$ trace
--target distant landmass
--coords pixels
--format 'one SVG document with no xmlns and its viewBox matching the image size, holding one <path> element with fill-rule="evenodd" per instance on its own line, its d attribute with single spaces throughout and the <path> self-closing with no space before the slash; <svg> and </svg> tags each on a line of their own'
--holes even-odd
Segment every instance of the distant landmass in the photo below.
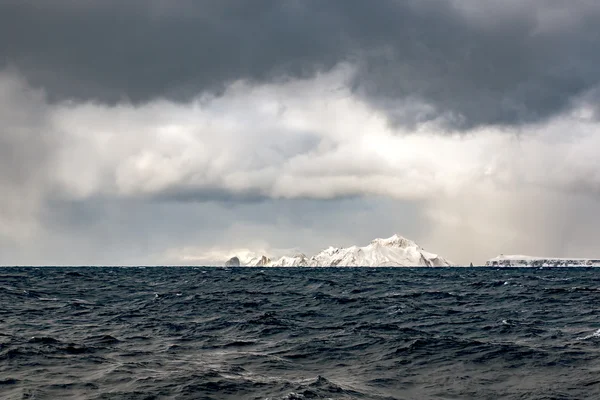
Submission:
<svg viewBox="0 0 600 400">
<path fill-rule="evenodd" d="M 567 267 L 571 266 L 575 267 L 590 266 L 600 266 L 600 259 L 582 258 L 564 258 L 540 257 L 521 255 L 500 255 L 487 261 L 485 266 L 514 266 L 537 267 Z"/>
<path fill-rule="evenodd" d="M 436 267 L 453 266 L 454 264 L 436 254 L 428 252 L 413 241 L 396 234 L 386 239 L 376 238 L 366 246 L 362 247 L 354 246 L 343 248 L 330 247 L 310 257 L 303 254 L 282 257 L 274 260 L 265 255 L 261 255 L 244 260 L 236 256 L 229 259 L 224 265 L 229 266 L 268 267 L 351 267 L 355 266 L 370 267 Z"/>
</svg>

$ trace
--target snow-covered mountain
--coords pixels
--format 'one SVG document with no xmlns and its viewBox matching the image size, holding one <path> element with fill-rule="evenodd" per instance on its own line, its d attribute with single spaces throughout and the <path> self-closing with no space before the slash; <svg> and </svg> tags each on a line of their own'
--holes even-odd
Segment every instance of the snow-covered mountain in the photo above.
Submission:
<svg viewBox="0 0 600 400">
<path fill-rule="evenodd" d="M 282 257 L 276 260 L 272 260 L 266 256 L 256 257 L 239 264 L 243 266 L 272 266 L 295 267 L 301 266 L 318 267 L 334 266 L 339 267 L 364 266 L 368 267 L 385 266 L 396 267 L 419 266 L 430 267 L 454 265 L 451 262 L 435 254 L 427 252 L 413 241 L 396 234 L 390 238 L 384 239 L 379 238 L 372 241 L 368 245 L 363 247 L 353 246 L 345 248 L 330 247 L 309 258 L 303 254 Z M 233 266 L 237 257 L 233 257 L 226 263 Z"/>
<path fill-rule="evenodd" d="M 510 266 L 533 267 L 538 267 L 545 266 L 543 267 L 562 266 L 566 267 L 571 266 L 577 267 L 586 266 L 600 266 L 600 259 L 574 258 L 564 258 L 542 257 L 538 257 L 522 255 L 501 255 L 487 261 L 485 266 Z"/>
<path fill-rule="evenodd" d="M 305 255 L 300 253 L 294 256 L 284 256 L 273 262 L 271 266 L 292 267 L 302 267 L 309 266 L 310 261 Z"/>
<path fill-rule="evenodd" d="M 395 235 L 386 239 L 375 239 L 369 245 L 362 247 L 353 246 L 341 249 L 330 247 L 324 250 L 312 257 L 309 264 L 312 266 L 382 266 L 449 266 L 453 264 L 435 254 L 427 252 L 414 242 L 399 235 Z"/>
</svg>

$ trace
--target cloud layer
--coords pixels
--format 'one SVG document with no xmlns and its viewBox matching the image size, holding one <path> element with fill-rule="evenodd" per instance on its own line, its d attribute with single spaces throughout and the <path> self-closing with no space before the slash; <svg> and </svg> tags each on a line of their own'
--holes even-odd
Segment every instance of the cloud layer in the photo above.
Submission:
<svg viewBox="0 0 600 400">
<path fill-rule="evenodd" d="M 584 101 L 571 111 L 540 124 L 523 126 L 517 131 L 491 127 L 452 132 L 438 123 L 421 124 L 415 131 L 388 124 L 384 112 L 353 93 L 347 84 L 354 71 L 347 66 L 308 79 L 253 86 L 238 80 L 218 96 L 203 96 L 183 104 L 160 99 L 143 105 L 64 102 L 51 103 L 13 71 L 0 74 L 5 111 L 3 148 L 8 150 L 2 184 L 9 196 L 3 196 L 2 226 L 12 226 L 24 215 L 42 231 L 25 249 L 55 229 L 66 236 L 63 243 L 48 245 L 63 250 L 72 234 L 89 229 L 100 236 L 77 248 L 90 251 L 66 260 L 89 259 L 103 245 L 115 246 L 113 229 L 130 238 L 144 230 L 177 229 L 161 219 L 175 218 L 181 226 L 177 238 L 154 234 L 165 242 L 140 244 L 139 253 L 126 256 L 137 262 L 182 262 L 195 256 L 189 249 L 204 246 L 278 248 L 296 247 L 309 252 L 330 244 L 348 245 L 398 231 L 421 241 L 443 255 L 462 262 L 481 259 L 506 249 L 552 252 L 593 251 L 582 244 L 593 229 L 590 213 L 597 216 L 600 169 L 595 152 L 600 144 L 600 136 L 593 110 Z M 358 220 L 364 228 L 361 234 L 353 231 Z M 120 217 L 133 225 L 126 228 L 119 224 Z M 297 232 L 281 236 L 281 230 Z M 192 233 L 203 229 L 207 236 Z M 122 256 L 105 261 L 120 262 Z M 173 256 L 181 249 L 181 260 Z M 306 240 L 308 234 L 319 240 Z M 14 238 L 10 230 L 4 236 Z"/>
<path fill-rule="evenodd" d="M 186 101 L 205 91 L 219 93 L 237 80 L 259 83 L 308 78 L 329 71 L 343 63 L 350 63 L 358 67 L 350 82 L 351 90 L 385 112 L 395 124 L 409 125 L 442 118 L 447 125 L 462 129 L 491 124 L 514 125 L 542 120 L 568 108 L 573 99 L 597 87 L 600 80 L 598 42 L 600 35 L 600 6 L 596 1 L 578 0 L 566 3 L 549 0 L 486 2 L 474 0 L 379 0 L 376 5 L 358 0 L 307 1 L 287 0 L 258 0 L 247 3 L 231 0 L 190 1 L 180 0 L 77 2 L 62 0 L 39 2 L 7 0 L 0 7 L 0 63 L 17 66 L 35 86 L 45 87 L 51 99 L 93 100 L 114 104 L 124 99 L 139 104 L 158 98 Z M 407 103 L 412 105 L 408 113 L 399 106 Z"/>
<path fill-rule="evenodd" d="M 485 2 L 471 0 L 367 1 L 259 0 L 243 4 L 237 1 L 86 1 L 56 0 L 42 3 L 6 0 L 0 6 L 0 263 L 128 264 L 185 263 L 244 248 L 279 253 L 292 248 L 312 254 L 327 245 L 346 246 L 398 232 L 457 262 L 481 262 L 499 252 L 598 257 L 595 238 L 600 224 L 599 93 L 600 6 L 594 1 L 559 2 L 548 0 Z"/>
</svg>

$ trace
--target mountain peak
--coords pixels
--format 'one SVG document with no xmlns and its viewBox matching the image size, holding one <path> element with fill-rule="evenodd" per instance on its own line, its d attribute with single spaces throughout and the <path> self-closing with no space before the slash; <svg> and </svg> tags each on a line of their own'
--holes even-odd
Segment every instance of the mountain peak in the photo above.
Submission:
<svg viewBox="0 0 600 400">
<path fill-rule="evenodd" d="M 413 241 L 402 236 L 398 234 L 394 234 L 394 235 L 388 238 L 378 238 L 373 240 L 370 244 L 386 247 L 392 247 L 403 248 L 415 246 L 413 247 L 418 247 L 418 245 Z"/>
</svg>

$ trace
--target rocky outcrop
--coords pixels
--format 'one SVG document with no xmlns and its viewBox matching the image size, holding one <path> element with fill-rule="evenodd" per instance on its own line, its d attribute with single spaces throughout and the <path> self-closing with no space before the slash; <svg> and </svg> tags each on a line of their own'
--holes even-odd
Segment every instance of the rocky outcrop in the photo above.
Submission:
<svg viewBox="0 0 600 400">
<path fill-rule="evenodd" d="M 239 267 L 240 265 L 240 261 L 238 257 L 231 257 L 225 264 L 225 266 L 230 267 Z"/>
</svg>

